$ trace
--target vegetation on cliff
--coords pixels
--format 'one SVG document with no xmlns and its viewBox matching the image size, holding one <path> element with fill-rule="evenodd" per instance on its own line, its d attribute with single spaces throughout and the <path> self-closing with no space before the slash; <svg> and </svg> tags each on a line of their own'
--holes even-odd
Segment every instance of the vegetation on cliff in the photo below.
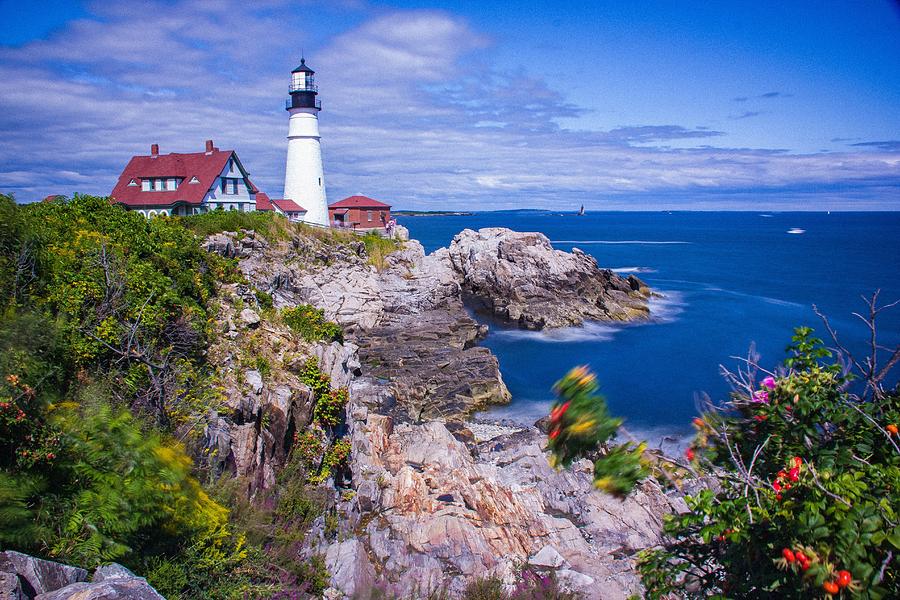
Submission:
<svg viewBox="0 0 900 600">
<path fill-rule="evenodd" d="M 218 284 L 242 279 L 231 261 L 201 249 L 201 234 L 238 225 L 281 239 L 291 224 L 268 215 L 224 213 L 189 219 L 148 219 L 91 196 L 20 206 L 0 195 L 0 544 L 88 568 L 115 559 L 140 573 L 169 598 L 236 597 L 270 595 L 280 590 L 313 591 L 325 585 L 321 563 L 298 560 L 295 552 L 313 517 L 325 512 L 325 504 L 308 485 L 284 486 L 268 496 L 273 509 L 249 508 L 244 497 L 223 482 L 209 481 L 205 489 L 190 453 L 177 439 L 190 439 L 202 416 L 221 403 L 216 374 L 204 358 L 212 340 L 219 335 L 214 298 Z M 335 339 L 334 327 L 323 320 L 317 325 Z M 292 531 L 288 540 L 279 531 Z"/>
</svg>

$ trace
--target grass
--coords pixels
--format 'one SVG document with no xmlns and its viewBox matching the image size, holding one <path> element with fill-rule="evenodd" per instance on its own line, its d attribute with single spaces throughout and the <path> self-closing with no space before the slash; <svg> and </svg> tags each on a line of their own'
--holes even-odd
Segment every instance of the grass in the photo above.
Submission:
<svg viewBox="0 0 900 600">
<path fill-rule="evenodd" d="M 185 227 L 201 237 L 206 237 L 213 234 L 227 231 L 238 232 L 243 229 L 255 231 L 271 242 L 289 239 L 298 226 L 289 221 L 284 217 L 271 212 L 247 212 L 215 210 L 204 214 L 185 217 L 180 218 Z"/>
</svg>

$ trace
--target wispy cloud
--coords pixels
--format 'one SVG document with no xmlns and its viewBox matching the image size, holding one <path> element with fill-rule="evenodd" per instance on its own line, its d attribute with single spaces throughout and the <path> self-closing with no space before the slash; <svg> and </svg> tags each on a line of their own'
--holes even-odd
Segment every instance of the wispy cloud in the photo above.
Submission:
<svg viewBox="0 0 900 600">
<path fill-rule="evenodd" d="M 327 8 L 348 24 L 328 37 L 314 37 L 320 3 L 308 3 L 300 10 L 289 0 L 137 3 L 96 3 L 92 18 L 76 21 L 49 38 L 19 47 L 0 47 L 0 74 L 6 86 L 0 98 L 0 188 L 26 200 L 76 191 L 107 195 L 131 154 L 146 154 L 150 143 L 160 143 L 163 152 L 200 150 L 204 139 L 213 138 L 221 148 L 236 148 L 258 186 L 274 195 L 282 191 L 287 116 L 283 109 L 289 72 L 305 46 L 309 63 L 316 69 L 324 107 L 321 122 L 329 198 L 334 199 L 360 191 L 404 207 L 473 207 L 556 206 L 564 198 L 579 202 L 615 198 L 632 208 L 662 203 L 702 207 L 709 203 L 795 197 L 809 190 L 826 190 L 834 198 L 854 202 L 900 188 L 900 150 L 891 142 L 864 142 L 865 150 L 799 155 L 776 149 L 737 149 L 710 146 L 727 132 L 675 123 L 625 125 L 605 130 L 577 130 L 561 127 L 560 118 L 585 115 L 591 108 L 575 105 L 546 80 L 517 70 L 499 69 L 490 62 L 493 41 L 457 15 L 441 11 L 388 11 L 353 2 Z"/>
<path fill-rule="evenodd" d="M 777 91 L 768 92 L 753 96 L 741 96 L 733 98 L 732 101 L 742 103 L 746 102 L 753 99 L 760 99 L 765 100 L 779 98 L 788 98 L 793 97 L 794 94 Z"/>
<path fill-rule="evenodd" d="M 755 117 L 761 114 L 761 111 L 745 111 L 741 113 L 736 115 L 729 115 L 729 119 L 737 120 Z"/>
<path fill-rule="evenodd" d="M 851 146 L 858 147 L 872 148 L 875 149 L 890 152 L 900 152 L 900 140 L 887 140 L 883 141 L 870 141 L 851 144 Z"/>
</svg>

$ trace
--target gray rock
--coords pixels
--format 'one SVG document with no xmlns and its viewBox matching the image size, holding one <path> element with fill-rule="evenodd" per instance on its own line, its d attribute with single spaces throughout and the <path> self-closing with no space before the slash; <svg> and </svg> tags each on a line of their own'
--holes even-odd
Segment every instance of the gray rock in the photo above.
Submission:
<svg viewBox="0 0 900 600">
<path fill-rule="evenodd" d="M 527 561 L 529 564 L 537 567 L 556 569 L 564 566 L 568 566 L 567 562 L 552 545 L 546 545 Z"/>
<path fill-rule="evenodd" d="M 92 582 L 96 583 L 112 579 L 133 578 L 138 578 L 134 573 L 125 567 L 117 563 L 113 563 L 101 566 L 96 569 L 91 579 Z"/>
<path fill-rule="evenodd" d="M 448 259 L 461 281 L 467 301 L 477 310 L 502 321 L 513 323 L 528 330 L 579 325 L 585 320 L 622 321 L 646 318 L 650 315 L 647 300 L 650 291 L 636 277 L 626 280 L 607 269 L 600 269 L 595 259 L 579 250 L 569 253 L 554 249 L 545 235 L 538 233 L 522 233 L 503 228 L 486 228 L 476 231 L 467 229 L 456 235 L 448 249 Z"/>
<path fill-rule="evenodd" d="M 241 311 L 239 316 L 246 326 L 250 328 L 254 328 L 258 327 L 260 322 L 260 318 L 258 314 L 254 311 L 248 308 L 246 308 Z"/>
<path fill-rule="evenodd" d="M 345 596 L 361 600 L 368 600 L 375 581 L 375 571 L 369 559 L 364 546 L 359 540 L 353 539 L 347 541 L 331 545 L 326 552 L 325 559 L 326 566 L 331 576 L 331 586 L 342 592 Z"/>
<path fill-rule="evenodd" d="M 249 370 L 244 373 L 244 378 L 246 382 L 251 388 L 254 394 L 258 395 L 262 393 L 263 387 L 263 380 L 260 372 L 256 370 Z"/>
<path fill-rule="evenodd" d="M 18 576 L 14 573 L 0 572 L 0 600 L 25 600 L 25 596 L 23 594 Z"/>
<path fill-rule="evenodd" d="M 166 600 L 159 593 L 142 578 L 133 578 L 115 578 L 96 583 L 75 583 L 59 589 L 36 596 L 34 600 Z"/>
<path fill-rule="evenodd" d="M 13 551 L 0 552 L 0 572 L 16 574 L 21 583 L 22 592 L 29 597 L 55 590 L 76 582 L 82 582 L 87 580 L 89 574 L 86 570 L 32 557 L 28 555 Z"/>
</svg>

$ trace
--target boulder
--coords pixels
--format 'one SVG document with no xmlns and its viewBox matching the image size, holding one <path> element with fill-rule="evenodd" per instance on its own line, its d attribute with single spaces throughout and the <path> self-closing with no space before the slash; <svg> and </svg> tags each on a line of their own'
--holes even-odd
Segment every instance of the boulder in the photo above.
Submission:
<svg viewBox="0 0 900 600">
<path fill-rule="evenodd" d="M 0 600 L 25 600 L 26 597 L 24 596 L 18 576 L 14 573 L 6 572 L 0 572 Z"/>
<path fill-rule="evenodd" d="M 88 571 L 56 562 L 39 559 L 22 553 L 12 551 L 0 552 L 0 572 L 15 574 L 20 582 L 22 594 L 27 597 L 31 597 L 61 588 L 70 584 L 87 581 Z"/>
<path fill-rule="evenodd" d="M 108 580 L 115 579 L 127 579 L 138 578 L 134 573 L 127 568 L 117 563 L 109 563 L 111 564 L 101 566 L 96 569 L 91 579 L 92 583 L 97 583 Z"/>
<path fill-rule="evenodd" d="M 626 280 L 607 269 L 601 269 L 594 258 L 577 249 L 570 253 L 554 249 L 547 237 L 540 233 L 522 233 L 503 228 L 485 228 L 477 231 L 467 229 L 455 236 L 448 249 L 447 258 L 461 281 L 466 301 L 478 311 L 526 329 L 538 329 L 579 325 L 585 320 L 622 321 L 647 318 L 649 314 L 648 299 L 649 290 L 636 278 Z"/>
<path fill-rule="evenodd" d="M 130 577 L 117 577 L 94 583 L 81 582 L 72 584 L 57 590 L 37 595 L 34 600 L 165 600 L 144 578 Z"/>
<path fill-rule="evenodd" d="M 249 328 L 254 328 L 258 327 L 260 322 L 260 318 L 258 314 L 254 311 L 248 308 L 244 308 L 240 313 L 240 317 L 244 324 Z"/>
</svg>

